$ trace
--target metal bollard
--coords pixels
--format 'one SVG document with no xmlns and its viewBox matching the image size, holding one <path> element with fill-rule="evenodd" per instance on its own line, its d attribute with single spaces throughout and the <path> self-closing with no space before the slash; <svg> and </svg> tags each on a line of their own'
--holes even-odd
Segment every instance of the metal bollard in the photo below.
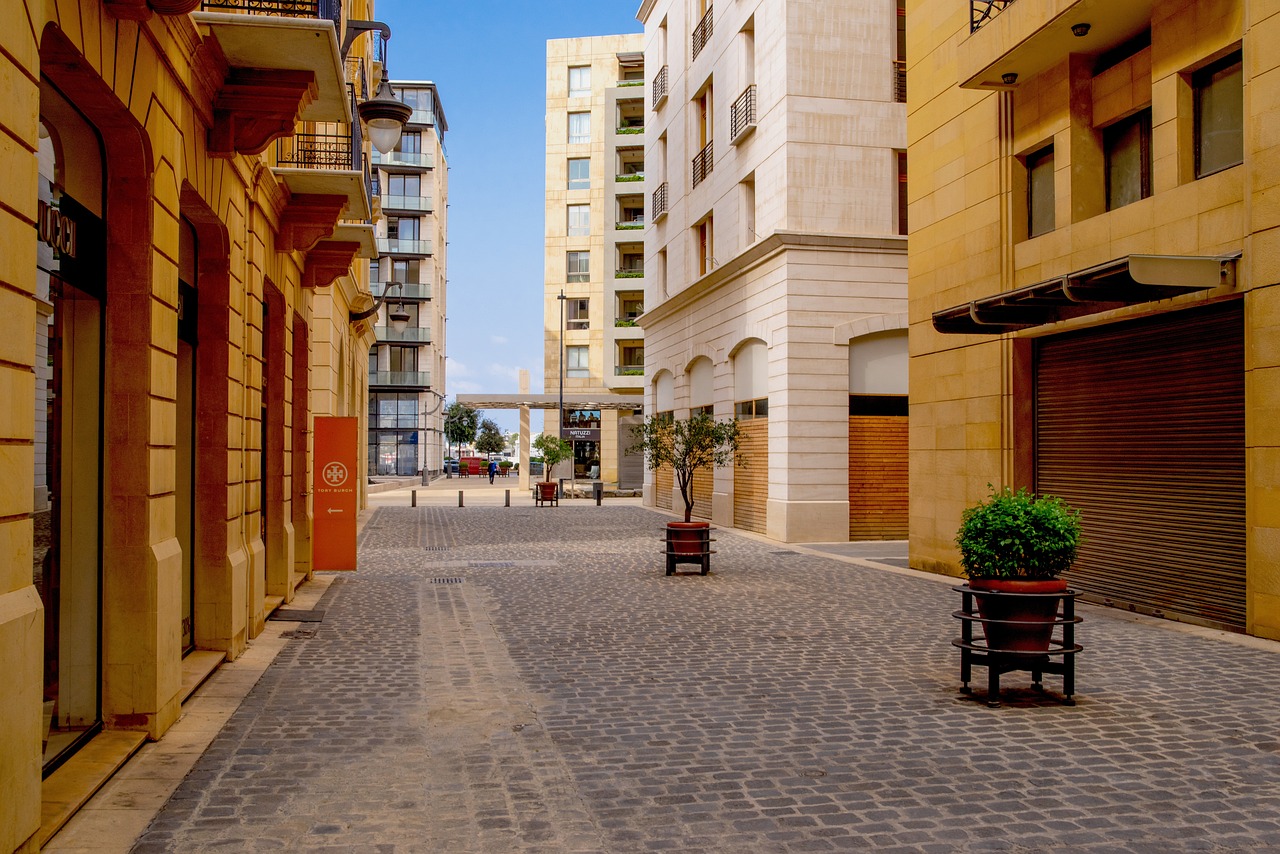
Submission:
<svg viewBox="0 0 1280 854">
<path fill-rule="evenodd" d="M 511 497 L 511 490 L 506 488 L 505 493 L 505 500 L 504 507 L 510 507 L 511 505 L 510 501 Z"/>
<path fill-rule="evenodd" d="M 417 489 L 413 489 L 411 492 L 411 507 L 417 507 Z"/>
<path fill-rule="evenodd" d="M 603 493 L 603 482 L 597 481 L 592 484 L 596 506 L 601 506 Z"/>
<path fill-rule="evenodd" d="M 464 491 L 459 489 L 458 496 L 458 507 L 464 507 Z"/>
</svg>

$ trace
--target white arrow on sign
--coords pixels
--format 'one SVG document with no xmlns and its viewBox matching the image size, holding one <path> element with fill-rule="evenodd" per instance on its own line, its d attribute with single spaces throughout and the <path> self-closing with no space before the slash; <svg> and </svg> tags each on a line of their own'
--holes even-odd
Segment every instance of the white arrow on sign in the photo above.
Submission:
<svg viewBox="0 0 1280 854">
<path fill-rule="evenodd" d="M 330 514 L 339 513 L 344 512 L 340 509 L 329 508 L 327 511 Z"/>
</svg>

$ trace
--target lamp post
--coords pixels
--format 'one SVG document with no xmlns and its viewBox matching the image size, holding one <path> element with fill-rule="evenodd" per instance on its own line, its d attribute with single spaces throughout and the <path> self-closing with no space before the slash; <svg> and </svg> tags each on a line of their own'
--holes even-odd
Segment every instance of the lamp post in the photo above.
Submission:
<svg viewBox="0 0 1280 854">
<path fill-rule="evenodd" d="M 559 363 L 559 398 L 558 413 L 557 438 L 562 438 L 563 428 L 564 393 L 564 364 L 565 344 L 564 340 L 565 330 L 565 303 L 566 297 L 562 288 L 558 297 L 560 308 L 559 347 L 558 359 Z"/>
</svg>

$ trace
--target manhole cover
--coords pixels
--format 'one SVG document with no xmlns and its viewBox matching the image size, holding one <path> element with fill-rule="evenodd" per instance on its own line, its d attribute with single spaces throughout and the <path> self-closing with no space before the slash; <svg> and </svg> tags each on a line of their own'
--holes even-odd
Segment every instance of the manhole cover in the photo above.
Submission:
<svg viewBox="0 0 1280 854">
<path fill-rule="evenodd" d="M 459 584 L 463 582 L 463 578 L 459 577 L 436 577 L 430 579 L 430 583 L 437 584 Z"/>
<path fill-rule="evenodd" d="M 276 621 L 281 621 L 315 623 L 322 622 L 325 612 L 324 610 L 310 610 L 288 609 L 280 608 L 273 612 L 268 619 Z"/>
</svg>

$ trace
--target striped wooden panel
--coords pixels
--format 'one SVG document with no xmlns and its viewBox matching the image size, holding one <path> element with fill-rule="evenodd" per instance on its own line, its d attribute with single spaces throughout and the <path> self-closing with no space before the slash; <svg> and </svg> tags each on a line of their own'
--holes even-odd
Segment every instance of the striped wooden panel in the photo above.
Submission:
<svg viewBox="0 0 1280 854">
<path fill-rule="evenodd" d="M 739 528 L 763 534 L 766 530 L 769 456 L 768 451 L 768 418 L 740 421 L 741 437 L 740 449 L 746 459 L 746 465 L 734 468 L 734 525 Z"/>
<path fill-rule="evenodd" d="M 674 486 L 673 472 L 669 467 L 663 466 L 655 470 L 655 504 L 659 509 L 672 510 L 672 490 Z"/>
<path fill-rule="evenodd" d="M 700 469 L 694 473 L 692 484 L 694 503 L 692 515 L 699 518 L 710 519 L 712 514 L 712 499 L 714 476 L 713 471 L 709 469 Z"/>
<path fill-rule="evenodd" d="M 849 540 L 854 541 L 867 540 L 906 539 L 908 535 L 908 418 L 904 416 L 850 416 L 849 421 L 848 456 L 849 502 Z"/>
</svg>

